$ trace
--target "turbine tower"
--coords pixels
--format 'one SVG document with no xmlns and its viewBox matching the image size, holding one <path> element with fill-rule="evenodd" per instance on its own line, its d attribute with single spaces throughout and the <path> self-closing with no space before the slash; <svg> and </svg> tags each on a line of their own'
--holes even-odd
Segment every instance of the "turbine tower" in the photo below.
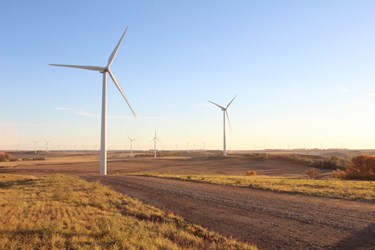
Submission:
<svg viewBox="0 0 375 250">
<path fill-rule="evenodd" d="M 107 125 L 106 116 L 106 93 L 107 87 L 106 82 L 107 72 L 111 78 L 121 94 L 135 117 L 136 115 L 123 91 L 114 75 L 110 70 L 110 67 L 112 64 L 128 28 L 126 28 L 124 32 L 112 53 L 109 58 L 106 67 L 98 66 L 89 66 L 73 65 L 53 64 L 49 64 L 52 66 L 56 66 L 74 68 L 89 70 L 100 72 L 103 76 L 102 97 L 102 103 L 101 126 L 101 140 L 100 163 L 100 175 L 107 175 L 107 151 L 106 146 L 107 148 L 106 135 L 106 123 Z"/>
<path fill-rule="evenodd" d="M 156 129 L 155 131 L 155 135 L 153 139 L 150 141 L 154 141 L 154 158 L 158 158 L 156 156 L 156 141 L 160 141 L 159 142 L 161 141 L 157 138 Z"/>
<path fill-rule="evenodd" d="M 135 139 L 131 139 L 128 135 L 128 137 L 130 141 L 130 154 L 131 158 L 133 155 L 133 141 L 137 140 Z"/>
<path fill-rule="evenodd" d="M 34 145 L 34 154 L 36 154 L 37 150 L 37 144 L 39 141 L 40 140 L 35 140 L 33 141 Z"/>
<path fill-rule="evenodd" d="M 223 110 L 223 156 L 225 157 L 227 156 L 226 141 L 226 122 L 225 124 L 226 118 L 228 119 L 228 123 L 231 130 L 230 119 L 229 121 L 228 110 L 227 112 L 228 107 L 229 107 L 236 97 L 236 95 L 228 104 L 226 107 L 224 107 L 215 103 L 211 101 L 208 101 L 211 103 L 215 105 L 221 109 L 222 112 Z"/>
<path fill-rule="evenodd" d="M 43 141 L 46 143 L 46 152 L 48 152 L 48 145 L 50 141 L 48 140 Z"/>
</svg>

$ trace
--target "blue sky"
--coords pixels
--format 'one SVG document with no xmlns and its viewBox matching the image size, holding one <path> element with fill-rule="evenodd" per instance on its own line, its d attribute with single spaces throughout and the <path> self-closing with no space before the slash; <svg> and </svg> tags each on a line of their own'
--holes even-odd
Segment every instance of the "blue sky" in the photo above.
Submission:
<svg viewBox="0 0 375 250">
<path fill-rule="evenodd" d="M 375 66 L 374 1 L 227 1 L 133 1 L 2 1 L 0 5 L 0 25 L 1 29 L 0 50 L 0 149 L 24 149 L 33 148 L 32 140 L 40 139 L 39 148 L 45 148 L 44 140 L 51 140 L 50 148 L 68 149 L 73 147 L 89 149 L 98 148 L 100 135 L 101 75 L 90 71 L 50 67 L 49 63 L 88 65 L 104 65 L 125 28 L 129 29 L 112 67 L 112 71 L 125 91 L 139 118 L 134 119 L 114 84 L 108 81 L 108 144 L 111 149 L 129 149 L 128 135 L 137 139 L 134 148 L 149 149 L 155 128 L 161 141 L 160 149 L 185 149 L 188 142 L 190 148 L 206 145 L 206 149 L 222 149 L 222 115 L 219 109 L 206 101 L 210 100 L 224 105 L 237 95 L 229 111 L 233 131 L 228 133 L 228 149 L 251 149 L 299 147 L 325 147 L 374 148 L 375 143 Z"/>
</svg>

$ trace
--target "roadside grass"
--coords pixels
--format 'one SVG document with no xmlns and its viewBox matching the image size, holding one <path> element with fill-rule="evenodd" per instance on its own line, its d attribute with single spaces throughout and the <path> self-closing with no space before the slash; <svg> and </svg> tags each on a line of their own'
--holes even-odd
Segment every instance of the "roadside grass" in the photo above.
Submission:
<svg viewBox="0 0 375 250">
<path fill-rule="evenodd" d="M 91 183 L 72 176 L 58 175 L 39 177 L 27 176 L 5 175 L 0 174 L 0 249 L 255 249 L 257 248 L 207 230 L 199 226 L 186 222 L 183 218 L 148 205 L 114 191 L 97 182 Z"/>
<path fill-rule="evenodd" d="M 290 193 L 297 193 L 305 195 L 352 200 L 358 200 L 371 202 L 375 202 L 375 181 L 355 181 L 331 179 L 318 180 L 306 179 L 297 179 L 276 177 L 256 176 L 219 176 L 197 175 L 182 175 L 160 174 L 137 174 L 140 175 L 154 177 L 174 179 L 180 180 L 202 182 L 230 186 L 246 187 L 270 191 Z"/>
</svg>

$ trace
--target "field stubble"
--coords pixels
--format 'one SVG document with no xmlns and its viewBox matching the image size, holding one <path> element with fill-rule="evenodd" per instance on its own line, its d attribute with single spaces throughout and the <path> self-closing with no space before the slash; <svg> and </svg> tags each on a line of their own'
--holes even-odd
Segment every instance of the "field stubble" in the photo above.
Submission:
<svg viewBox="0 0 375 250">
<path fill-rule="evenodd" d="M 173 214 L 142 203 L 103 186 L 97 182 L 89 183 L 75 177 L 60 175 L 55 175 L 40 177 L 25 177 L 10 175 L 0 175 L 0 249 L 143 249 L 255 249 L 255 247 L 225 237 L 196 225 L 188 223 L 180 217 Z"/>
<path fill-rule="evenodd" d="M 294 193 L 323 197 L 366 201 L 371 202 L 375 202 L 375 181 L 356 181 L 332 179 L 315 180 L 311 179 L 301 179 L 259 176 L 224 176 L 202 175 L 184 175 L 162 174 L 150 174 L 138 174 L 140 175 L 163 178 L 176 179 L 180 180 L 202 182 L 214 184 L 230 186 L 245 187 L 271 191 L 277 192 Z"/>
</svg>

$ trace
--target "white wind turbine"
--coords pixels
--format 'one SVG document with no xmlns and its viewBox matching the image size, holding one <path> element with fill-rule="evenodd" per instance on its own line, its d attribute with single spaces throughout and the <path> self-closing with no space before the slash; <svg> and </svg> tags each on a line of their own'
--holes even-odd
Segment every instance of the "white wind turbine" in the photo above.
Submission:
<svg viewBox="0 0 375 250">
<path fill-rule="evenodd" d="M 156 158 L 156 142 L 159 141 L 160 143 L 160 141 L 157 137 L 156 131 L 155 130 L 155 134 L 154 138 L 150 141 L 154 141 L 154 158 Z"/>
<path fill-rule="evenodd" d="M 33 141 L 34 145 L 34 154 L 36 154 L 37 150 L 37 144 L 39 141 L 40 140 L 35 140 Z"/>
<path fill-rule="evenodd" d="M 133 139 L 128 136 L 128 137 L 130 141 L 130 155 L 132 158 L 133 154 L 133 141 L 137 140 L 135 139 Z"/>
<path fill-rule="evenodd" d="M 208 101 L 211 103 L 215 105 L 221 109 L 222 112 L 223 110 L 223 156 L 225 157 L 227 156 L 226 141 L 226 130 L 225 121 L 227 117 L 228 121 L 230 129 L 231 129 L 231 127 L 227 110 L 228 108 L 236 97 L 236 95 L 229 103 L 226 107 L 224 107 L 215 103 L 211 101 Z"/>
<path fill-rule="evenodd" d="M 110 56 L 107 64 L 105 67 L 97 66 L 90 66 L 72 65 L 52 64 L 49 65 L 53 66 L 57 66 L 75 68 L 100 72 L 103 76 L 102 99 L 102 103 L 101 126 L 101 139 L 100 162 L 100 175 L 107 175 L 107 153 L 106 146 L 107 148 L 106 137 L 106 88 L 107 90 L 106 83 L 106 77 L 108 73 L 131 110 L 134 116 L 136 116 L 134 111 L 131 106 L 128 100 L 116 79 L 112 72 L 110 71 L 110 67 L 112 64 L 119 48 L 125 35 L 127 31 L 127 27 L 124 32 L 114 50 Z"/>
<path fill-rule="evenodd" d="M 48 145 L 50 141 L 48 140 L 43 141 L 46 143 L 46 152 L 48 152 Z"/>
</svg>

